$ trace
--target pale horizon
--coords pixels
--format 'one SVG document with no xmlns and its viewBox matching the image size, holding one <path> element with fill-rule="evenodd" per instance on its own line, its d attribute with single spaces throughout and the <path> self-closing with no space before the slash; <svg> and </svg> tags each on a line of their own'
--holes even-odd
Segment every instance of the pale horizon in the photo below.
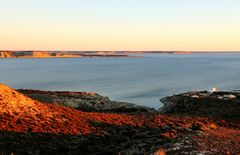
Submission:
<svg viewBox="0 0 240 155">
<path fill-rule="evenodd" d="M 0 15 L 1 21 L 0 32 L 1 36 L 0 41 L 0 50 L 17 50 L 60 51 L 210 51 L 224 52 L 228 51 L 235 52 L 240 52 L 240 23 L 239 19 L 240 15 L 240 9 L 239 11 L 240 2 L 236 0 L 210 0 L 197 1 L 185 0 L 181 1 L 175 0 L 164 1 L 154 0 L 149 1 L 143 0 L 122 0 L 120 1 L 106 0 L 99 1 L 95 0 L 83 1 L 85 0 L 52 0 L 54 1 L 43 0 L 39 1 L 35 0 L 14 0 L 10 1 L 0 1 Z"/>
</svg>

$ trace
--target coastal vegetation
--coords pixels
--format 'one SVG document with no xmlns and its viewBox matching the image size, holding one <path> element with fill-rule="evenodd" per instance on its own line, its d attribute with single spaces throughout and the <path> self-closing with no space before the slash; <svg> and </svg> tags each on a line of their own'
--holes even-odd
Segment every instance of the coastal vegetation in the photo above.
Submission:
<svg viewBox="0 0 240 155">
<path fill-rule="evenodd" d="M 240 109 L 239 100 L 240 93 L 236 92 L 192 92 L 176 95 L 162 99 L 165 105 L 161 110 L 156 110 L 110 100 L 95 93 L 75 92 L 56 92 L 32 90 L 15 90 L 3 84 L 0 84 L 0 134 L 1 138 L 0 143 L 0 149 L 2 154 L 71 154 L 152 154 L 156 153 L 177 154 L 195 154 L 199 153 L 208 154 L 238 154 L 240 142 L 240 126 L 239 113 Z M 83 105 L 88 105 L 93 107 L 96 102 L 95 109 L 87 109 Z"/>
</svg>

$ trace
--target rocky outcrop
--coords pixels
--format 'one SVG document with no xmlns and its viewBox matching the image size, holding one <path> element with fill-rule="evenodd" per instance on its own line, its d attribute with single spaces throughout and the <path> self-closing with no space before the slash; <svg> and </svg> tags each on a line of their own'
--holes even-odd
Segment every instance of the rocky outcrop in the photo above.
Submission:
<svg viewBox="0 0 240 155">
<path fill-rule="evenodd" d="M 111 100 L 107 97 L 102 96 L 96 93 L 90 92 L 81 92 L 53 91 L 49 91 L 29 90 L 24 90 L 22 89 L 18 91 L 28 96 L 33 99 L 43 102 L 47 103 L 56 104 L 73 108 L 83 111 L 94 111 L 115 112 L 152 112 L 156 110 L 146 107 L 140 106 L 130 103 L 114 101 Z"/>
<path fill-rule="evenodd" d="M 205 103 L 192 102 L 192 106 L 182 107 L 185 111 L 178 107 L 173 110 L 173 106 L 163 114 L 154 112 L 136 112 L 132 113 L 126 112 L 85 112 L 68 107 L 54 104 L 56 100 L 61 101 L 74 100 L 78 98 L 88 97 L 87 102 L 94 102 L 98 99 L 103 100 L 102 97 L 96 97 L 97 93 L 69 92 L 56 92 L 24 90 L 16 91 L 0 83 L 0 154 L 155 154 L 190 154 L 240 154 L 239 148 L 240 142 L 239 134 L 240 130 L 238 119 L 229 119 L 232 117 L 224 117 L 220 119 L 216 117 L 212 117 L 212 114 L 198 115 L 192 112 L 195 108 L 193 104 L 199 104 L 199 107 Z M 218 94 L 211 96 L 215 99 L 220 97 L 223 101 L 236 101 L 238 98 L 237 94 L 228 94 L 224 93 L 224 95 Z M 189 98 L 200 99 L 207 94 L 203 93 L 201 97 L 199 93 L 188 93 L 182 96 L 188 102 Z M 55 101 L 50 104 L 41 102 L 28 97 L 20 92 L 23 92 L 31 97 L 30 94 L 41 94 L 36 98 L 42 98 L 41 100 L 45 101 L 54 99 Z M 231 104 L 238 111 L 236 104 Z M 179 98 L 174 100 L 174 102 L 182 98 L 181 94 Z M 237 113 L 232 108 L 231 112 Z M 178 109 L 180 113 L 175 110 Z"/>
<path fill-rule="evenodd" d="M 84 116 L 82 112 L 72 109 L 55 105 L 46 104 L 33 100 L 18 92 L 0 83 L 0 123 L 1 121 L 0 128 L 1 131 L 24 132 L 58 133 L 75 134 L 86 134 L 90 132 L 93 128 L 89 126 L 87 119 L 88 116 Z M 71 125 L 75 124 L 75 126 Z"/>
<path fill-rule="evenodd" d="M 213 130 L 208 130 L 203 132 L 193 133 L 187 134 L 182 137 L 177 139 L 174 143 L 164 146 L 168 153 L 173 154 L 177 154 L 180 152 L 192 152 L 193 154 L 197 154 L 197 152 L 204 152 L 204 154 L 239 154 L 240 152 L 239 148 L 240 144 L 240 92 L 234 91 L 230 92 L 222 91 L 207 92 L 209 91 L 202 91 L 198 92 L 190 92 L 171 96 L 161 99 L 165 106 L 160 109 L 160 112 L 171 116 L 176 115 L 186 117 L 203 117 L 213 121 L 216 125 Z M 198 123 L 193 126 L 194 129 L 202 128 L 201 124 Z"/>
<path fill-rule="evenodd" d="M 192 129 L 196 121 L 205 122 L 204 129 L 213 123 L 205 119 L 176 117 L 172 118 L 164 115 L 160 115 L 149 113 L 134 113 L 130 114 L 118 113 L 110 113 L 84 112 L 70 108 L 53 104 L 42 103 L 32 99 L 0 83 L 0 145 L 2 153 L 27 154 L 56 154 L 60 153 L 77 154 L 81 153 L 92 154 L 97 152 L 100 154 L 107 154 L 120 153 L 125 154 L 130 152 L 137 153 L 144 152 L 149 154 L 160 148 L 164 144 L 170 140 L 175 138 L 183 132 L 187 132 Z M 66 92 L 61 92 L 61 97 L 72 95 L 76 95 L 76 93 L 70 94 Z M 84 93 L 80 95 L 91 96 L 97 95 L 94 93 Z M 51 94 L 57 94 L 54 92 L 49 92 Z"/>
<path fill-rule="evenodd" d="M 159 110 L 164 113 L 171 114 L 180 114 L 185 115 L 200 116 L 213 117 L 223 119 L 237 120 L 238 122 L 240 119 L 240 92 L 226 92 L 222 91 L 216 92 L 201 91 L 199 92 L 190 92 L 163 98 L 163 99 L 160 100 L 164 103 L 164 107 L 163 107 Z"/>
<path fill-rule="evenodd" d="M 0 51 L 0 58 L 12 58 L 13 56 L 12 52 L 10 51 Z"/>
</svg>

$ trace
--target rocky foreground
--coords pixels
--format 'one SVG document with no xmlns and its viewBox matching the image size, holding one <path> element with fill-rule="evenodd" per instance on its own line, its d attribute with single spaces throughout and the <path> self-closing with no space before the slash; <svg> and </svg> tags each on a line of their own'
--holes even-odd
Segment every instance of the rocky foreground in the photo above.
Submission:
<svg viewBox="0 0 240 155">
<path fill-rule="evenodd" d="M 94 93 L 68 92 L 56 92 L 29 90 L 22 90 L 16 91 L 0 83 L 0 154 L 102 154 L 196 154 L 200 153 L 205 154 L 240 154 L 240 93 L 224 92 L 218 92 L 214 93 L 204 92 L 187 93 L 173 96 L 162 99 L 166 106 L 160 112 L 149 108 L 136 106 L 132 104 L 113 101 Z"/>
<path fill-rule="evenodd" d="M 29 97 L 35 100 L 46 103 L 51 103 L 73 108 L 79 110 L 88 112 L 92 112 L 96 111 L 101 112 L 140 112 L 152 112 L 155 110 L 150 108 L 136 105 L 132 103 L 113 101 L 111 100 L 107 97 L 102 96 L 94 92 L 78 92 L 56 91 L 49 91 L 31 90 L 27 90 L 21 89 L 17 91 L 20 92 Z"/>
</svg>

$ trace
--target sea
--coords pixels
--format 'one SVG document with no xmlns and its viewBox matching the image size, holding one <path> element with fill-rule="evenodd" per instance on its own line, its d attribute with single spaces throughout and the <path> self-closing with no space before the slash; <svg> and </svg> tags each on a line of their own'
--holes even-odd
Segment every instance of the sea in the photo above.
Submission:
<svg viewBox="0 0 240 155">
<path fill-rule="evenodd" d="M 16 89 L 24 88 L 29 89 L 67 91 L 79 91 L 96 92 L 113 100 L 129 102 L 158 109 L 163 105 L 158 99 L 175 94 L 191 91 L 210 90 L 213 88 L 220 90 L 240 90 L 240 54 L 234 53 L 198 53 L 196 54 L 146 54 L 134 55 L 137 57 L 111 58 L 64 58 L 42 59 L 0 59 L 0 82 L 8 85 Z"/>
</svg>

